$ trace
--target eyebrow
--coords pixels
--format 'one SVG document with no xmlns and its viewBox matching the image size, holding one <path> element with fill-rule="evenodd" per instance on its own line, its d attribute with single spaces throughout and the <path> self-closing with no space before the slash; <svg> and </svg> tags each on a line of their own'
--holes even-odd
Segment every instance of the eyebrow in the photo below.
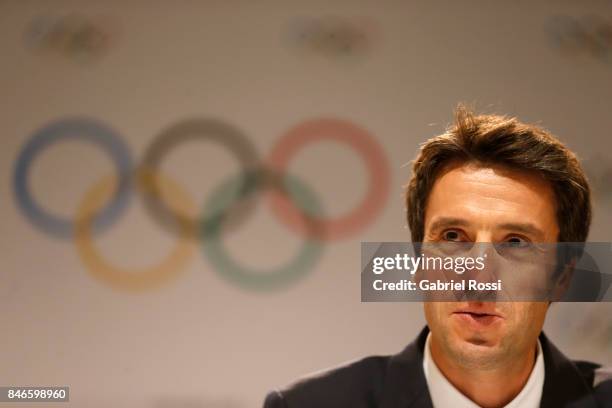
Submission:
<svg viewBox="0 0 612 408">
<path fill-rule="evenodd" d="M 502 229 L 515 231 L 520 232 L 527 234 L 536 235 L 540 237 L 544 237 L 544 232 L 531 223 L 505 223 L 497 226 Z"/>
<path fill-rule="evenodd" d="M 459 218 L 453 217 L 438 217 L 430 226 L 430 232 L 435 232 L 441 229 L 448 227 L 467 226 L 471 225 L 467 220 Z"/>
<path fill-rule="evenodd" d="M 518 232 L 530 235 L 534 235 L 541 238 L 545 235 L 543 231 L 531 223 L 504 223 L 496 225 L 496 228 Z M 466 227 L 470 225 L 470 222 L 464 219 L 455 217 L 439 217 L 429 226 L 430 233 L 436 232 L 443 228 L 456 227 Z"/>
</svg>

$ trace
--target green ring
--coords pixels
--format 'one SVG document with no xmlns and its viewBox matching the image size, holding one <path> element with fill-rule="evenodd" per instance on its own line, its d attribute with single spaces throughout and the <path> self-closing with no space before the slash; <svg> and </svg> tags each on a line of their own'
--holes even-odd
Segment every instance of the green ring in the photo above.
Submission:
<svg viewBox="0 0 612 408">
<path fill-rule="evenodd" d="M 323 245 L 314 233 L 311 237 L 306 238 L 298 254 L 293 260 L 286 264 L 270 271 L 262 271 L 255 268 L 248 268 L 243 266 L 230 257 L 223 245 L 221 240 L 223 224 L 232 211 L 227 211 L 229 207 L 236 204 L 262 188 L 273 188 L 280 189 L 287 193 L 298 206 L 309 215 L 322 215 L 322 208 L 313 191 L 295 177 L 287 175 L 279 182 L 280 178 L 269 177 L 265 172 L 257 171 L 246 174 L 247 179 L 255 176 L 254 188 L 247 189 L 241 188 L 244 184 L 245 175 L 241 174 L 233 177 L 214 190 L 204 205 L 204 220 L 219 220 L 215 222 L 202 222 L 201 229 L 204 255 L 208 258 L 213 265 L 215 270 L 223 278 L 244 289 L 261 291 L 274 290 L 285 287 L 296 281 L 307 273 L 322 254 Z"/>
</svg>

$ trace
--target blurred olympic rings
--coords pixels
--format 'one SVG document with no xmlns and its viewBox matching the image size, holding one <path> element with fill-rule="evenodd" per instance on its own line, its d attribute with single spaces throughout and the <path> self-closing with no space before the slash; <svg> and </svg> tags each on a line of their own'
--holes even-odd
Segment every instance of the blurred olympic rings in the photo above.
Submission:
<svg viewBox="0 0 612 408">
<path fill-rule="evenodd" d="M 195 248 L 190 238 L 191 231 L 190 226 L 182 220 L 178 220 L 180 234 L 174 249 L 158 264 L 150 267 L 133 270 L 114 265 L 103 258 L 95 248 L 92 237 L 92 221 L 100 210 L 100 206 L 112 196 L 116 178 L 108 176 L 96 183 L 84 196 L 77 209 L 75 235 L 75 244 L 82 261 L 94 277 L 113 287 L 133 291 L 138 291 L 156 287 L 174 278 L 183 269 Z M 176 183 L 161 174 L 155 174 L 141 169 L 136 176 L 135 184 L 140 191 L 146 191 L 154 178 L 157 185 L 162 185 L 164 190 L 183 211 L 188 213 L 197 211 L 195 205 L 188 194 Z"/>
<path fill-rule="evenodd" d="M 232 218 L 224 224 L 224 229 L 233 228 L 246 218 L 255 208 L 253 200 L 238 200 L 237 197 L 244 196 L 254 181 L 247 176 L 260 166 L 260 159 L 255 147 L 242 131 L 226 123 L 216 119 L 188 119 L 177 123 L 161 131 L 145 151 L 142 161 L 142 166 L 152 172 L 159 172 L 163 158 L 173 149 L 185 142 L 194 141 L 203 141 L 219 144 L 233 154 L 242 168 L 243 175 L 240 179 L 232 198 Z M 193 237 L 199 237 L 200 224 L 204 224 L 204 229 L 208 225 L 214 224 L 224 214 L 215 214 L 213 218 L 190 217 L 183 213 L 171 209 L 161 193 L 161 186 L 153 180 L 144 197 L 145 207 L 157 221 L 167 228 L 174 229 L 177 220 L 190 226 L 191 231 L 194 232 Z"/>
<path fill-rule="evenodd" d="M 334 119 L 319 119 L 303 123 L 293 128 L 274 146 L 268 160 L 268 164 L 276 173 L 285 174 L 290 161 L 300 148 L 307 144 L 327 140 L 331 140 L 345 144 L 354 149 L 361 157 L 365 163 L 369 174 L 369 180 L 368 189 L 362 202 L 350 212 L 336 219 L 313 218 L 312 222 L 316 223 L 316 227 L 307 231 L 302 228 L 304 224 L 299 222 L 301 215 L 298 209 L 289 202 L 286 196 L 275 192 L 271 195 L 273 207 L 282 220 L 301 233 L 309 235 L 315 233 L 319 239 L 330 240 L 345 238 L 366 227 L 381 210 L 389 193 L 390 187 L 390 181 L 389 170 L 384 153 L 375 140 L 364 130 L 350 123 Z"/>
<path fill-rule="evenodd" d="M 24 215 L 39 229 L 49 234 L 64 238 L 70 238 L 74 233 L 74 222 L 49 213 L 36 202 L 30 192 L 28 183 L 30 166 L 35 158 L 46 148 L 61 140 L 81 140 L 98 146 L 111 156 L 118 170 L 118 186 L 107 207 L 101 210 L 94 221 L 94 228 L 96 232 L 112 223 L 126 207 L 129 196 L 130 186 L 130 177 L 133 167 L 132 157 L 127 146 L 115 131 L 103 124 L 94 120 L 86 118 L 76 118 L 59 120 L 37 131 L 23 147 L 17 159 L 13 179 L 14 191 L 18 206 Z"/>
<path fill-rule="evenodd" d="M 221 120 L 193 118 L 181 121 L 163 130 L 148 147 L 140 164 L 134 167 L 129 149 L 116 132 L 100 122 L 85 118 L 69 118 L 56 121 L 35 132 L 25 144 L 17 158 L 13 180 L 15 197 L 22 214 L 39 230 L 57 237 L 74 239 L 79 255 L 91 274 L 98 279 L 116 288 L 132 291 L 149 289 L 173 279 L 185 265 L 193 250 L 193 239 L 201 239 L 204 253 L 222 278 L 245 289 L 268 290 L 287 286 L 308 271 L 322 252 L 321 242 L 346 238 L 360 231 L 373 221 L 386 202 L 390 187 L 390 171 L 383 149 L 367 131 L 343 120 L 326 118 L 306 121 L 291 129 L 275 146 L 266 161 L 260 159 L 254 146 L 240 130 Z M 35 201 L 29 189 L 29 169 L 35 157 L 52 144 L 65 139 L 94 143 L 110 155 L 118 170 L 115 176 L 101 179 L 87 192 L 78 207 L 75 220 L 70 220 L 49 213 Z M 288 163 L 305 144 L 325 140 L 340 142 L 354 149 L 363 159 L 370 174 L 368 191 L 363 201 L 355 209 L 336 219 L 323 218 L 323 210 L 313 191 L 296 177 L 287 173 Z M 254 210 L 253 193 L 268 189 L 273 211 L 281 220 L 303 236 L 305 242 L 293 261 L 272 271 L 261 271 L 245 268 L 230 258 L 221 243 L 222 232 L 238 227 Z M 134 271 L 113 265 L 102 258 L 93 245 L 93 236 L 115 222 L 126 208 L 132 191 L 138 192 L 153 218 L 177 236 L 178 241 L 174 249 L 157 265 Z M 201 210 L 178 183 L 161 174 L 160 166 L 165 154 L 184 141 L 199 140 L 218 144 L 232 152 L 243 170 L 213 191 Z"/>
<path fill-rule="evenodd" d="M 240 286 L 252 289 L 268 289 L 285 286 L 306 273 L 322 253 L 322 244 L 318 238 L 320 234 L 318 230 L 319 225 L 311 219 L 311 215 L 322 216 L 322 208 L 313 191 L 295 177 L 288 174 L 282 179 L 264 168 L 247 175 L 247 183 L 253 187 L 246 190 L 242 199 L 261 189 L 269 189 L 283 197 L 288 197 L 293 202 L 297 203 L 303 213 L 296 221 L 300 228 L 308 232 L 297 256 L 289 263 L 274 270 L 262 272 L 242 266 L 233 260 L 224 249 L 221 238 L 221 229 L 226 218 L 215 215 L 224 212 L 228 196 L 234 196 L 234 193 L 244 181 L 239 176 L 235 176 L 213 191 L 204 206 L 204 212 L 209 214 L 206 218 L 216 222 L 202 223 L 204 239 L 203 244 L 203 252 L 223 277 Z M 307 212 L 308 216 L 303 215 Z"/>
</svg>

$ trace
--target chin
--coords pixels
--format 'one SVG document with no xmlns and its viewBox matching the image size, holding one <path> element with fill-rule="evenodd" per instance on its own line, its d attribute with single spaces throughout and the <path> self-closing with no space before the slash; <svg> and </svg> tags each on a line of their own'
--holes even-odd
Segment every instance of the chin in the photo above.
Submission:
<svg viewBox="0 0 612 408">
<path fill-rule="evenodd" d="M 504 332 L 501 327 L 475 328 L 459 324 L 454 326 L 451 332 L 452 342 L 456 347 L 466 348 L 468 350 L 475 350 L 483 352 L 500 347 L 504 336 Z"/>
<path fill-rule="evenodd" d="M 477 368 L 496 367 L 503 358 L 505 353 L 499 342 L 484 341 L 479 338 L 470 338 L 468 339 L 456 339 L 451 346 L 455 355 L 463 365 L 472 368 Z"/>
<path fill-rule="evenodd" d="M 458 323 L 452 325 L 452 334 L 455 339 L 460 342 L 483 347 L 492 347 L 500 344 L 505 332 L 503 324 L 498 324 L 488 327 L 474 327 L 457 322 Z"/>
</svg>

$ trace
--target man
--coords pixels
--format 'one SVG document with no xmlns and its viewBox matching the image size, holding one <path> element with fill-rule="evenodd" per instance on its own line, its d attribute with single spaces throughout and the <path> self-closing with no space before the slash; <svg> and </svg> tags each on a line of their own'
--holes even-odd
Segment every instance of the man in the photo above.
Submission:
<svg viewBox="0 0 612 408">
<path fill-rule="evenodd" d="M 427 326 L 415 341 L 397 355 L 369 357 L 302 380 L 284 390 L 271 392 L 264 402 L 264 408 L 382 408 L 433 407 L 437 408 L 506 407 L 518 408 L 553 407 L 589 407 L 612 406 L 612 382 L 598 364 L 570 361 L 541 333 L 549 302 L 425 302 L 424 307 Z M 454 124 L 445 133 L 426 142 L 413 164 L 413 175 L 407 187 L 406 199 L 408 219 L 413 242 L 448 242 L 523 243 L 586 242 L 591 219 L 590 187 L 575 155 L 545 130 L 506 117 L 490 115 L 476 115 L 459 106 Z"/>
</svg>

